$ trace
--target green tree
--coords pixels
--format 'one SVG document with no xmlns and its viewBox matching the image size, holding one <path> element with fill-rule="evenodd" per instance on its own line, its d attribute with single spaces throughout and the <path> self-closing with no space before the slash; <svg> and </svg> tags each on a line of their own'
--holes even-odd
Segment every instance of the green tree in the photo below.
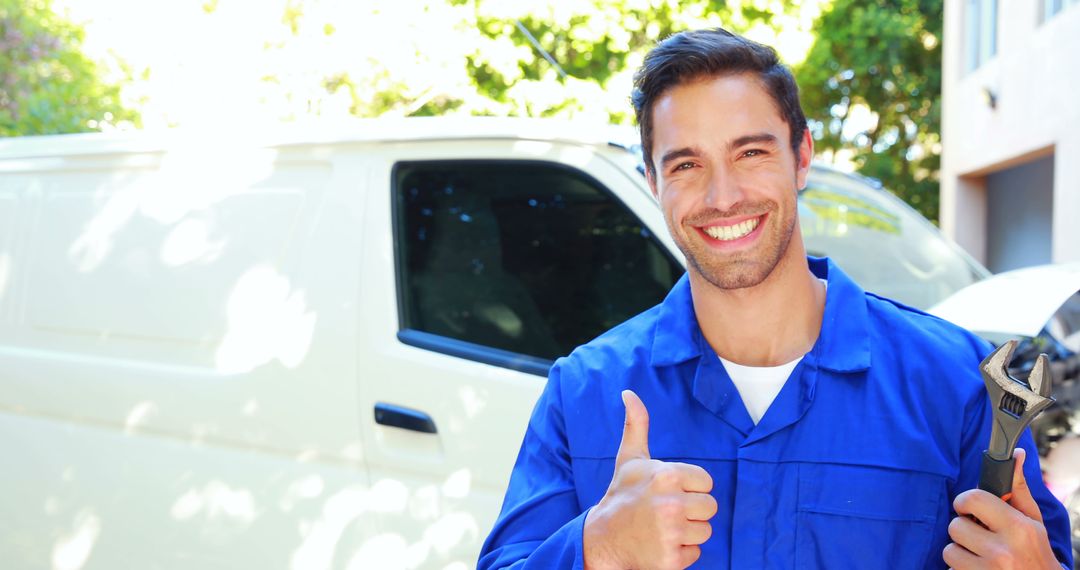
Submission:
<svg viewBox="0 0 1080 570">
<path fill-rule="evenodd" d="M 512 6 L 498 0 L 471 0 L 476 16 L 476 25 L 481 34 L 481 42 L 468 57 L 468 70 L 478 91 L 501 107 L 500 113 L 529 116 L 555 116 L 595 110 L 601 100 L 609 122 L 631 123 L 632 110 L 628 102 L 632 74 L 648 50 L 664 37 L 686 29 L 720 26 L 742 33 L 756 26 L 771 26 L 775 32 L 774 15 L 796 13 L 803 2 L 799 0 L 765 0 L 734 2 L 722 0 L 591 0 L 569 3 L 522 3 Z M 558 88 L 562 95 L 548 98 L 533 96 L 542 86 Z"/>
<path fill-rule="evenodd" d="M 822 13 L 815 27 L 817 37 L 805 61 L 797 70 L 804 107 L 812 124 L 817 151 L 831 151 L 833 155 L 850 153 L 859 173 L 876 178 L 931 220 L 938 220 L 938 174 L 940 166 L 941 39 L 943 22 L 943 0 L 835 0 L 831 8 Z"/>
<path fill-rule="evenodd" d="M 120 86 L 102 81 L 99 65 L 82 54 L 83 33 L 80 28 L 57 15 L 52 8 L 50 0 L 0 0 L 0 136 L 70 133 L 95 130 L 101 126 L 126 121 L 138 124 L 138 114 L 121 105 Z"/>
<path fill-rule="evenodd" d="M 272 63 L 260 67 L 271 71 L 261 78 L 268 101 L 284 102 L 275 113 L 285 122 L 306 117 L 469 115 L 547 117 L 628 124 L 634 119 L 629 100 L 633 74 L 647 52 L 661 39 L 680 30 L 721 26 L 769 43 L 790 30 L 807 37 L 821 0 L 577 0 L 573 2 L 510 2 L 503 0 L 372 0 L 362 3 L 289 0 L 279 25 L 263 45 L 268 61 L 303 61 L 303 68 L 289 69 Z M 214 3 L 204 6 L 209 18 L 218 10 Z"/>
</svg>

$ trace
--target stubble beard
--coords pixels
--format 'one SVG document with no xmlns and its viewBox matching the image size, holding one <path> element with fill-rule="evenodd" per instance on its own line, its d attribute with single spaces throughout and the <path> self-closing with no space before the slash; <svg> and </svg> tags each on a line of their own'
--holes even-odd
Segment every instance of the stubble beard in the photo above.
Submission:
<svg viewBox="0 0 1080 570">
<path fill-rule="evenodd" d="M 762 213 L 766 212 L 770 214 L 765 221 L 767 225 L 763 230 L 762 241 L 754 249 L 727 256 L 722 256 L 710 250 L 708 246 L 699 240 L 691 239 L 677 239 L 677 244 L 692 268 L 708 282 L 719 289 L 730 290 L 752 287 L 761 283 L 771 275 L 788 249 L 796 226 L 794 212 L 789 212 L 787 219 L 775 220 L 773 216 L 780 211 L 775 202 L 767 201 L 759 204 L 752 209 Z M 693 227 L 694 221 L 709 214 L 688 218 L 686 226 L 690 232 L 697 232 Z M 775 224 L 771 229 L 768 224 Z"/>
</svg>

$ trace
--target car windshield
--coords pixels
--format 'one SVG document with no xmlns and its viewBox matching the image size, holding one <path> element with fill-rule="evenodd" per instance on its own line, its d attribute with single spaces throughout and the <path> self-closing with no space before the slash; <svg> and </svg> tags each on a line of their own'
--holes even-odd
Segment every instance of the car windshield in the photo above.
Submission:
<svg viewBox="0 0 1080 570">
<path fill-rule="evenodd" d="M 936 228 L 904 202 L 887 191 L 873 186 L 869 180 L 815 166 L 808 178 L 807 187 L 800 193 L 799 208 L 800 223 L 808 255 L 830 257 L 866 290 L 921 309 L 930 307 L 962 288 L 989 275 L 987 271 L 942 237 Z"/>
</svg>

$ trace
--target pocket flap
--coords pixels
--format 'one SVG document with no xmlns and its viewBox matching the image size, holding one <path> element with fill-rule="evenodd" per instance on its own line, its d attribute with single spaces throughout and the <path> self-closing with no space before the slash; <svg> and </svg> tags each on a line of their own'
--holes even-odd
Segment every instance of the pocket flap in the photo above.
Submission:
<svg viewBox="0 0 1080 570">
<path fill-rule="evenodd" d="M 933 522 L 937 519 L 946 482 L 941 476 L 923 472 L 854 465 L 824 464 L 802 464 L 799 469 L 798 511 L 853 516 L 872 519 Z"/>
</svg>

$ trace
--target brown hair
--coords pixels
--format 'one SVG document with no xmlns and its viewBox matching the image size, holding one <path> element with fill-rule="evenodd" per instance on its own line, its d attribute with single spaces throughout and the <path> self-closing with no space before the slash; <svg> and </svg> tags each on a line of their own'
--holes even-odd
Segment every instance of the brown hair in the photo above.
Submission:
<svg viewBox="0 0 1080 570">
<path fill-rule="evenodd" d="M 674 86 L 699 79 L 747 72 L 755 73 L 771 96 L 790 131 L 790 144 L 797 157 L 807 122 L 799 101 L 797 84 L 790 70 L 782 64 L 773 48 L 747 39 L 720 28 L 704 30 L 688 31 L 668 37 L 647 54 L 641 68 L 634 74 L 634 87 L 631 97 L 640 131 L 644 164 L 651 174 L 655 174 L 655 167 L 651 157 L 653 140 L 652 105 L 665 91 Z"/>
</svg>

